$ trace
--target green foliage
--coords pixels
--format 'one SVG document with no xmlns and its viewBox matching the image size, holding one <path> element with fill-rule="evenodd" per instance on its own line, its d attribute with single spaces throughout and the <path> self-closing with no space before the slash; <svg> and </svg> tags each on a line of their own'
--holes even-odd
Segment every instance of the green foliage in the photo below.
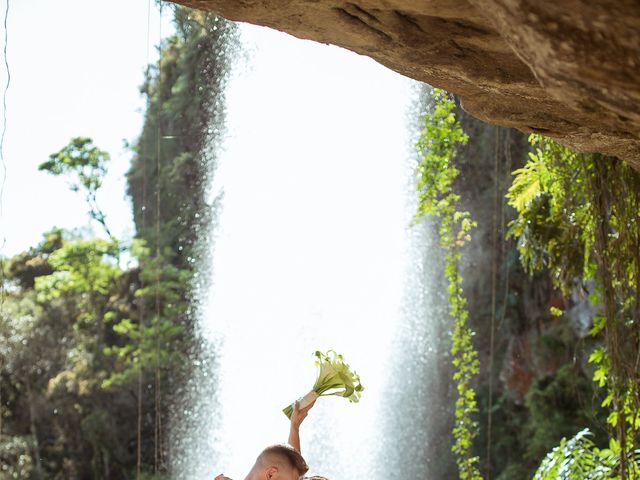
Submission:
<svg viewBox="0 0 640 480">
<path fill-rule="evenodd" d="M 531 416 L 522 432 L 526 437 L 526 454 L 527 460 L 538 462 L 541 457 L 545 455 L 550 445 L 556 445 L 564 437 L 569 437 L 586 425 L 592 424 L 593 420 L 587 412 L 592 409 L 586 409 L 585 405 L 596 395 L 588 377 L 572 365 L 564 365 L 554 374 L 537 379 L 530 388 L 525 400 Z M 595 399 L 594 406 L 598 406 Z"/>
<path fill-rule="evenodd" d="M 66 256 L 73 249 L 74 240 L 67 243 L 71 246 L 68 250 L 62 232 L 56 231 L 55 242 L 50 234 L 40 246 L 29 251 L 33 258 L 42 259 L 51 270 L 35 276 L 33 284 L 11 289 L 5 300 L 0 321 L 0 353 L 3 363 L 2 381 L 3 401 L 0 411 L 3 417 L 3 436 L 8 437 L 28 431 L 31 437 L 29 450 L 24 453 L 33 458 L 34 478 L 49 478 L 52 471 L 60 471 L 64 463 L 70 467 L 76 463 L 71 452 L 82 448 L 82 443 L 73 432 L 78 430 L 83 417 L 100 404 L 100 397 L 95 395 L 96 376 L 100 377 L 100 366 L 95 356 L 97 352 L 96 341 L 104 329 L 101 321 L 97 324 L 87 321 L 95 316 L 97 309 L 89 300 L 91 289 L 78 271 L 78 263 Z M 49 285 L 47 295 L 40 295 L 35 286 L 42 278 L 56 276 L 62 273 L 74 278 L 74 283 L 66 278 L 57 286 Z M 48 263 L 52 255 L 57 258 L 54 266 Z M 94 251 L 85 245 L 81 250 L 85 253 Z M 96 303 L 104 307 L 108 302 L 104 300 Z M 92 263 L 89 269 L 97 268 L 97 261 Z M 66 255 L 55 255 L 64 248 Z M 47 438 L 56 438 L 56 443 L 48 442 Z M 92 404 L 85 403 L 87 398 L 92 398 Z M 57 394 L 63 391 L 65 395 L 61 399 Z M 99 326 L 101 332 L 97 332 L 94 326 Z M 64 411 L 64 416 L 56 416 Z"/>
<path fill-rule="evenodd" d="M 101 224 L 108 236 L 112 236 L 106 224 L 106 217 L 98 206 L 96 195 L 107 172 L 110 155 L 106 152 L 95 147 L 91 139 L 86 137 L 75 137 L 64 147 L 56 153 L 50 155 L 49 160 L 39 165 L 39 170 L 48 172 L 57 176 L 63 175 L 71 177 L 69 185 L 72 191 L 78 192 L 83 189 L 89 208 L 90 216 Z"/>
<path fill-rule="evenodd" d="M 164 479 L 162 460 L 164 442 L 160 426 L 169 404 L 164 401 L 170 385 L 178 386 L 193 325 L 188 313 L 194 263 L 203 256 L 196 246 L 200 228 L 209 227 L 211 206 L 204 199 L 214 161 L 209 144 L 221 129 L 221 91 L 227 63 L 226 43 L 235 26 L 212 14 L 175 7 L 176 34 L 163 42 L 161 54 L 162 68 L 150 67 L 143 90 L 149 101 L 143 131 L 134 148 L 135 157 L 128 177 L 138 237 L 130 246 L 118 242 L 109 234 L 105 217 L 96 202 L 109 161 L 109 154 L 95 147 L 90 139 L 77 137 L 40 166 L 40 170 L 68 179 L 70 188 L 85 195 L 91 217 L 101 223 L 109 235 L 109 240 L 82 237 L 55 229 L 46 233 L 42 243 L 12 258 L 2 260 L 5 265 L 5 296 L 0 319 L 0 337 L 2 437 L 0 441 L 0 478 L 74 478 L 116 479 L 133 478 L 136 467 L 137 406 L 142 408 L 141 478 Z M 132 258 L 133 267 L 124 269 L 120 258 Z M 137 390 L 139 378 L 143 381 L 140 398 Z"/>
<path fill-rule="evenodd" d="M 85 475 L 89 478 L 108 478 L 105 472 L 127 470 L 128 452 L 125 446 L 133 441 L 131 436 L 135 429 L 135 399 L 129 392 L 134 391 L 139 369 L 158 372 L 163 377 L 184 363 L 183 326 L 186 307 L 185 293 L 191 274 L 170 264 L 161 256 L 152 256 L 142 242 L 136 242 L 127 252 L 145 267 L 127 271 L 122 269 L 117 262 L 121 247 L 115 240 L 81 239 L 65 240 L 62 232 L 56 231 L 54 237 L 50 233 L 40 247 L 29 250 L 28 256 L 44 261 L 48 269 L 35 276 L 32 287 L 11 288 L 6 298 L 0 320 L 0 357 L 3 362 L 3 406 L 0 411 L 5 422 L 5 435 L 18 426 L 23 415 L 11 412 L 33 411 L 34 436 L 56 435 L 57 442 L 40 447 L 35 443 L 20 457 L 25 469 L 33 467 L 26 461 L 40 455 L 48 460 L 43 467 L 46 472 L 64 472 L 64 478 Z M 137 304 L 142 303 L 152 315 L 142 325 Z M 153 402 L 145 400 L 144 411 L 153 409 Z M 108 401 L 112 397 L 118 399 L 116 403 Z M 38 405 L 46 406 L 41 412 Z"/>
<path fill-rule="evenodd" d="M 624 479 L 633 474 L 633 463 L 630 456 L 640 430 L 640 392 L 637 360 L 640 356 L 639 326 L 640 322 L 640 226 L 640 174 L 618 159 L 593 155 L 577 154 L 547 139 L 532 135 L 530 140 L 536 149 L 523 169 L 518 170 L 508 196 L 510 204 L 518 210 L 518 218 L 511 223 L 510 235 L 517 237 L 522 263 L 531 273 L 548 268 L 556 286 L 567 294 L 579 286 L 585 291 L 590 280 L 598 286 L 589 295 L 593 302 L 601 307 L 601 313 L 594 318 L 591 333 L 604 343 L 594 350 L 589 359 L 595 366 L 594 381 L 601 387 L 606 387 L 607 394 L 602 406 L 612 409 L 607 420 L 616 433 L 616 440 L 620 445 L 619 476 Z"/>
<path fill-rule="evenodd" d="M 591 434 L 588 429 L 584 429 L 567 441 L 564 437 L 559 446 L 553 449 L 545 458 L 534 476 L 534 480 L 596 480 L 619 479 L 619 474 L 621 462 L 621 449 L 619 443 L 614 439 L 610 439 L 609 448 L 598 449 L 590 438 Z M 640 452 L 635 452 L 630 458 L 627 471 L 628 478 L 638 478 L 640 474 Z"/>
<path fill-rule="evenodd" d="M 87 336 L 87 342 L 92 353 L 99 356 L 104 342 L 105 319 L 108 309 L 110 296 L 117 288 L 122 271 L 116 262 L 119 252 L 118 243 L 113 240 L 91 239 L 80 239 L 62 243 L 60 248 L 48 255 L 47 261 L 53 270 L 52 274 L 40 276 L 35 279 L 35 289 L 39 303 L 44 304 L 61 299 L 68 304 L 68 310 L 75 319 L 77 330 Z"/>
<path fill-rule="evenodd" d="M 535 150 L 529 154 L 529 160 L 524 167 L 515 171 L 513 183 L 507 195 L 508 203 L 517 210 L 518 216 L 510 225 L 508 236 L 517 238 L 521 261 L 526 270 L 531 273 L 545 269 L 550 271 L 554 285 L 568 294 L 581 278 L 587 279 L 592 277 L 595 271 L 595 261 L 592 254 L 594 238 L 594 226 L 590 203 L 588 199 L 590 186 L 587 174 L 590 168 L 585 155 L 577 154 L 554 142 L 532 134 L 530 141 Z"/>
<path fill-rule="evenodd" d="M 449 313 L 454 322 L 452 334 L 452 351 L 454 370 L 454 379 L 458 394 L 455 407 L 454 442 L 452 449 L 456 457 L 460 478 L 464 480 L 476 480 L 482 478 L 477 468 L 478 458 L 472 454 L 473 439 L 478 435 L 478 425 L 474 417 L 478 411 L 475 391 L 472 385 L 473 378 L 479 373 L 479 359 L 472 342 L 474 333 L 467 324 L 468 316 L 462 285 L 463 280 L 459 273 L 459 263 L 462 255 L 460 249 L 470 238 L 470 232 L 475 226 L 475 222 L 471 220 L 469 212 L 458 210 L 459 195 L 454 192 L 454 185 L 459 172 L 454 162 L 457 148 L 468 140 L 455 116 L 455 104 L 443 90 L 434 89 L 432 93 L 433 101 L 431 112 L 424 118 L 424 127 L 417 145 L 422 157 L 417 169 L 418 176 L 417 187 L 419 202 L 414 221 L 418 221 L 427 215 L 439 217 L 440 223 L 439 233 L 441 244 L 445 252 L 445 274 L 448 284 Z"/>
<path fill-rule="evenodd" d="M 107 171 L 107 164 L 110 158 L 108 153 L 95 147 L 91 139 L 86 137 L 76 137 L 71 140 L 69 144 L 56 153 L 50 155 L 49 160 L 40 164 L 39 170 L 46 171 L 54 175 L 74 175 L 78 177 L 72 180 L 70 186 L 73 191 L 78 191 L 83 188 L 91 192 L 97 191 L 100 187 L 102 183 L 102 179 Z"/>
<path fill-rule="evenodd" d="M 54 270 L 51 274 L 37 277 L 35 281 L 35 288 L 39 295 L 39 301 L 46 302 L 58 298 L 66 293 L 72 292 L 90 295 L 95 294 L 104 296 L 113 290 L 114 285 L 121 273 L 117 260 L 119 253 L 119 245 L 115 240 L 92 239 L 80 239 L 62 243 L 60 248 L 50 254 L 47 259 L 49 264 Z"/>
<path fill-rule="evenodd" d="M 17 283 L 19 287 L 26 289 L 33 289 L 35 284 L 35 278 L 39 276 L 51 274 L 53 270 L 49 264 L 47 259 L 49 254 L 61 247 L 62 241 L 62 233 L 61 229 L 55 229 L 45 233 L 43 242 L 39 245 L 13 257 L 8 263 L 7 271 L 10 278 L 14 279 Z"/>
<path fill-rule="evenodd" d="M 493 410 L 492 427 L 491 457 L 493 462 L 492 477 L 501 480 L 530 479 L 540 460 L 539 455 L 535 460 L 535 464 L 526 460 L 525 453 L 529 444 L 529 435 L 525 434 L 529 418 L 527 408 L 514 400 L 507 390 L 503 395 L 497 397 L 492 405 Z M 481 429 L 480 434 L 479 444 L 486 444 L 488 429 Z M 487 395 L 479 393 L 479 397 L 486 402 Z M 544 452 L 548 451 L 548 447 Z"/>
<path fill-rule="evenodd" d="M 151 257 L 149 249 L 145 246 L 144 241 L 138 240 L 131 247 L 132 252 L 144 267 L 140 274 L 143 287 L 137 289 L 134 295 L 138 302 L 143 302 L 156 307 L 149 310 L 153 313 L 147 325 L 125 318 L 114 324 L 113 330 L 123 341 L 104 348 L 104 353 L 116 360 L 115 368 L 101 385 L 106 388 L 129 384 L 141 369 L 151 371 L 154 367 L 167 371 L 181 364 L 183 359 L 179 345 L 184 331 L 183 323 L 186 307 L 184 299 L 184 290 L 191 277 L 190 272 L 178 268 L 168 263 L 164 257 L 160 256 Z"/>
<path fill-rule="evenodd" d="M 205 202 L 207 188 L 215 168 L 215 155 L 211 145 L 221 135 L 223 119 L 222 103 L 225 76 L 229 62 L 228 44 L 234 41 L 235 24 L 210 13 L 178 7 L 175 11 L 176 34 L 162 42 L 160 68 L 151 65 L 141 90 L 148 100 L 143 129 L 133 148 L 135 154 L 128 175 L 128 192 L 132 200 L 137 235 L 154 248 L 158 246 L 162 252 L 171 252 L 167 259 L 180 268 L 192 269 L 205 252 L 201 251 L 197 241 L 210 226 L 212 206 Z M 158 205 L 157 198 L 158 192 L 163 200 Z"/>
<path fill-rule="evenodd" d="M 3 436 L 0 442 L 0 480 L 29 480 L 35 476 L 34 460 L 32 456 L 33 445 L 32 438 L 25 436 L 13 436 L 9 437 Z"/>
<path fill-rule="evenodd" d="M 424 126 L 417 144 L 419 151 L 423 156 L 417 169 L 418 174 L 417 187 L 419 194 L 419 201 L 417 218 L 421 218 L 426 215 L 434 215 L 440 217 L 447 215 L 451 216 L 459 199 L 459 195 L 453 191 L 454 182 L 459 173 L 454 163 L 456 152 L 460 145 L 465 145 L 468 139 L 454 113 L 455 103 L 447 97 L 446 92 L 434 88 L 432 95 L 433 100 L 432 111 L 424 118 Z"/>
</svg>

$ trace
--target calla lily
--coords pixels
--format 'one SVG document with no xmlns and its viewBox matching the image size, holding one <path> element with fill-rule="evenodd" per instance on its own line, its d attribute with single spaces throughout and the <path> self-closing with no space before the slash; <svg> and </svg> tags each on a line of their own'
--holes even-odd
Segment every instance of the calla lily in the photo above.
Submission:
<svg viewBox="0 0 640 480">
<path fill-rule="evenodd" d="M 317 350 L 314 355 L 316 359 L 315 363 L 318 368 L 318 375 L 312 390 L 304 396 L 299 399 L 300 408 L 305 408 L 318 398 L 322 396 L 340 396 L 346 398 L 352 403 L 356 403 L 360 400 L 361 394 L 364 389 L 360 382 L 359 376 L 344 362 L 344 358 L 333 350 L 329 350 L 325 354 Z M 292 404 L 284 408 L 283 412 L 290 418 L 293 412 L 294 405 Z"/>
</svg>

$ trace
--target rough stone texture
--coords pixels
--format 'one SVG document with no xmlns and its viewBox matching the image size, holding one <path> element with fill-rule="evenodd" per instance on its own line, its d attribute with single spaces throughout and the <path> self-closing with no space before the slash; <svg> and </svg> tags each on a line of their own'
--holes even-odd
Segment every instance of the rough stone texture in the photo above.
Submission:
<svg viewBox="0 0 640 480">
<path fill-rule="evenodd" d="M 214 11 L 229 19 L 268 26 L 304 38 L 337 45 L 371 57 L 393 70 L 460 95 L 465 109 L 482 120 L 499 125 L 544 133 L 580 151 L 596 151 L 626 159 L 640 169 L 640 1 L 629 0 L 352 0 L 175 0 L 183 5 Z"/>
</svg>

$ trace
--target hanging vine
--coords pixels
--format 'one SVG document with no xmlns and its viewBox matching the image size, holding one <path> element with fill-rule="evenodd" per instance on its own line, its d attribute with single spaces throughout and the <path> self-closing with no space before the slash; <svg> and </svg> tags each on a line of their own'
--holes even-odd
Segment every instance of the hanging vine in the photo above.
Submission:
<svg viewBox="0 0 640 480">
<path fill-rule="evenodd" d="M 445 252 L 445 273 L 448 283 L 449 312 L 453 322 L 451 354 L 453 358 L 454 373 L 453 377 L 457 388 L 457 398 L 455 406 L 454 443 L 452 450 L 455 456 L 461 480 L 476 480 L 482 478 L 478 469 L 478 457 L 473 455 L 472 448 L 474 439 L 478 433 L 476 393 L 472 386 L 473 379 L 479 372 L 478 354 L 472 343 L 474 333 L 467 324 L 468 315 L 459 266 L 462 255 L 461 248 L 471 239 L 470 232 L 477 225 L 470 217 L 470 212 L 458 210 L 459 195 L 454 192 L 454 184 L 459 172 L 454 162 L 457 149 L 467 143 L 468 139 L 454 113 L 455 103 L 444 91 L 435 88 L 432 92 L 433 100 L 430 113 L 424 117 L 424 128 L 417 145 L 422 158 L 417 168 L 418 206 L 414 221 L 418 221 L 426 216 L 437 216 L 440 221 L 439 233 L 441 245 Z"/>
</svg>

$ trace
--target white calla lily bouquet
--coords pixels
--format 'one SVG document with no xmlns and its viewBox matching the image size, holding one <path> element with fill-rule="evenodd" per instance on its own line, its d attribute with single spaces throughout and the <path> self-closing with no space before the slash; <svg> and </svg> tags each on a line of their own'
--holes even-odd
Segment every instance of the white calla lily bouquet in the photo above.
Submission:
<svg viewBox="0 0 640 480">
<path fill-rule="evenodd" d="M 299 408 L 302 409 L 313 403 L 316 399 L 322 396 L 340 396 L 346 398 L 352 403 L 356 403 L 360 400 L 361 394 L 364 389 L 360 382 L 359 376 L 344 362 L 344 358 L 333 350 L 329 350 L 325 354 L 317 350 L 314 355 L 316 359 L 315 363 L 318 368 L 318 374 L 312 390 L 299 399 Z M 293 412 L 294 403 L 284 408 L 283 411 L 290 419 Z"/>
</svg>

